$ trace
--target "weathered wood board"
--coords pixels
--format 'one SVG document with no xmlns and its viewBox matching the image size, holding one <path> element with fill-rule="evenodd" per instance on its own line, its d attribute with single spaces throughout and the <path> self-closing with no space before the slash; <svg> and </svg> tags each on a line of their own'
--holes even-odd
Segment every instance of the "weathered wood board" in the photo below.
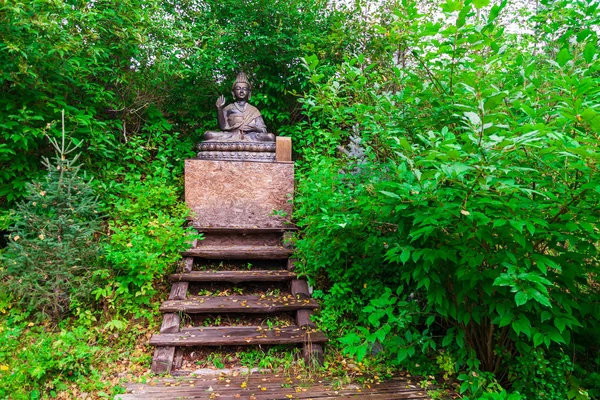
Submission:
<svg viewBox="0 0 600 400">
<path fill-rule="evenodd" d="M 166 313 L 177 313 L 181 312 L 190 313 L 241 313 L 254 314 L 296 311 L 302 309 L 315 309 L 319 307 L 318 303 L 312 299 L 297 299 L 292 296 L 280 296 L 276 297 L 247 295 L 232 295 L 223 297 L 205 296 L 191 296 L 184 300 L 169 300 L 162 303 L 160 311 Z"/>
<path fill-rule="evenodd" d="M 247 326 L 230 326 L 226 327 L 207 327 L 187 329 L 177 333 L 163 333 L 153 335 L 150 342 L 151 345 L 160 346 L 229 346 L 238 345 L 293 344 L 318 343 L 326 342 L 327 338 L 321 331 L 313 330 L 306 330 L 294 326 L 271 329 L 267 327 Z"/>
<path fill-rule="evenodd" d="M 426 391 L 420 388 L 418 383 L 406 378 L 397 378 L 384 382 L 372 384 L 367 386 L 352 384 L 334 388 L 329 384 L 320 380 L 312 383 L 286 377 L 282 375 L 270 375 L 255 374 L 239 376 L 165 378 L 156 379 L 146 384 L 130 383 L 125 385 L 127 394 L 117 395 L 116 399 L 124 400 L 175 399 L 237 399 L 268 400 L 277 399 L 312 399 L 316 400 L 335 399 L 355 399 L 384 400 L 415 399 L 430 399 Z"/>
</svg>

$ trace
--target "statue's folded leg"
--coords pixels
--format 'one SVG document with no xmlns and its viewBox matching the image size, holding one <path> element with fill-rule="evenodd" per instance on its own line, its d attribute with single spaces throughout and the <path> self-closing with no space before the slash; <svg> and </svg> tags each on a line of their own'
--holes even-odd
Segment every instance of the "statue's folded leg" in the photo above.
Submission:
<svg viewBox="0 0 600 400">
<path fill-rule="evenodd" d="M 264 142 L 275 142 L 275 135 L 271 133 L 252 132 L 248 132 L 244 134 L 246 140 Z"/>
<path fill-rule="evenodd" d="M 236 141 L 240 140 L 240 136 L 238 132 L 226 132 L 210 131 L 206 131 L 203 136 L 204 141 Z"/>
</svg>

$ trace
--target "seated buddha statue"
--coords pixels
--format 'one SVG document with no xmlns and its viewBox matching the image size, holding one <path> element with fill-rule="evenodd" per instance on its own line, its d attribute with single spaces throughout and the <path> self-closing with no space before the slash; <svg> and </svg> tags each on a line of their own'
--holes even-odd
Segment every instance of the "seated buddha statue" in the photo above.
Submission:
<svg viewBox="0 0 600 400">
<path fill-rule="evenodd" d="M 203 134 L 204 141 L 223 142 L 253 141 L 256 142 L 275 142 L 275 135 L 267 132 L 267 128 L 260 112 L 257 108 L 247 103 L 251 96 L 251 86 L 248 81 L 245 73 L 241 72 L 237 75 L 232 92 L 235 101 L 225 107 L 225 99 L 222 94 L 216 101 L 217 114 L 220 128 L 223 131 L 208 131 Z"/>
</svg>

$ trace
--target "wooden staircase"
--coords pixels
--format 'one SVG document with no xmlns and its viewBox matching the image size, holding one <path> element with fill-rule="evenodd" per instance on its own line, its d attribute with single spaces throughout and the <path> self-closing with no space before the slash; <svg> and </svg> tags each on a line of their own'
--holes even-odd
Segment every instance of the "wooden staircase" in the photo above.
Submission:
<svg viewBox="0 0 600 400">
<path fill-rule="evenodd" d="M 316 327 L 309 317 L 319 304 L 311 298 L 306 280 L 298 279 L 294 271 L 295 260 L 291 258 L 293 250 L 283 245 L 283 237 L 289 229 L 274 228 L 268 229 L 203 228 L 195 227 L 206 236 L 204 240 L 195 242 L 193 247 L 182 254 L 184 262 L 180 272 L 168 277 L 172 284 L 169 298 L 161 305 L 160 310 L 164 314 L 160 332 L 151 337 L 149 345 L 156 346 L 152 363 L 152 372 L 159 374 L 168 373 L 181 367 L 183 360 L 183 348 L 193 346 L 248 346 L 286 344 L 302 346 L 305 361 L 322 363 L 323 355 L 322 344 L 328 340 Z M 294 315 L 295 324 L 288 326 L 243 325 L 239 326 L 202 326 L 182 327 L 182 318 L 197 315 L 223 315 L 236 314 L 240 316 L 268 314 L 281 313 Z M 246 294 L 231 294 L 227 296 L 210 296 L 194 294 L 190 291 L 191 286 L 219 284 L 224 285 L 253 284 L 272 285 L 284 283 L 286 291 L 250 295 Z M 271 268 L 242 270 L 226 268 L 233 262 L 249 265 L 272 262 Z M 198 270 L 203 264 L 210 263 L 215 268 Z M 188 322 L 194 318 L 185 318 Z"/>
</svg>

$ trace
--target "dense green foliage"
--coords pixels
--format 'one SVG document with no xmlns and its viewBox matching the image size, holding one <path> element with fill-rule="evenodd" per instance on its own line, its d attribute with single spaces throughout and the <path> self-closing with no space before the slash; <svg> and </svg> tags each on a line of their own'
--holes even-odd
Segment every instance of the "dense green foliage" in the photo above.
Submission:
<svg viewBox="0 0 600 400">
<path fill-rule="evenodd" d="M 555 357 L 554 352 L 573 351 L 574 334 L 599 327 L 598 240 L 597 218 L 600 207 L 598 152 L 600 81 L 597 48 L 599 16 L 596 3 L 551 2 L 529 18 L 536 34 L 509 34 L 497 20 L 506 3 L 483 8 L 489 2 L 448 2 L 442 6 L 439 20 L 419 10 L 413 2 L 392 9 L 393 19 L 382 18 L 374 27 L 373 48 L 341 64 L 333 77 L 318 82 L 303 100 L 308 121 L 300 125 L 294 138 L 304 146 L 303 174 L 299 180 L 296 214 L 305 236 L 297 244 L 308 276 L 329 289 L 319 293 L 326 304 L 321 316 L 323 326 L 348 332 L 342 340 L 348 352 L 362 358 L 380 342 L 393 362 L 410 366 L 441 351 L 449 353 L 457 370 L 473 372 L 459 375 L 460 392 L 478 396 L 492 388 L 490 381 L 512 386 L 528 398 L 558 398 L 581 395 L 568 357 L 555 368 L 540 367 L 542 380 L 523 375 L 524 364 L 532 375 L 539 367 L 526 361 L 535 347 L 538 360 Z M 323 76 L 317 57 L 308 60 L 314 80 Z M 356 331 L 350 315 L 362 322 Z"/>
<path fill-rule="evenodd" d="M 323 305 L 317 321 L 339 347 L 366 364 L 405 367 L 424 375 L 440 375 L 463 395 L 473 398 L 580 398 L 600 396 L 598 251 L 600 94 L 599 13 L 597 0 L 541 0 L 533 7 L 500 0 L 359 1 L 348 7 L 317 0 L 62 1 L 32 0 L 0 3 L 0 228 L 9 235 L 0 266 L 0 381 L 8 382 L 0 397 L 41 397 L 74 390 L 73 385 L 101 391 L 101 363 L 113 364 L 129 358 L 136 341 L 131 332 L 155 328 L 156 301 L 164 275 L 173 270 L 180 253 L 195 237 L 184 227 L 187 211 L 182 201 L 183 159 L 194 156 L 194 146 L 203 131 L 217 127 L 214 102 L 220 94 L 228 95 L 236 72 L 245 69 L 255 86 L 251 102 L 260 108 L 271 131 L 292 136 L 297 159 L 295 217 L 302 230 L 296 241 L 303 271 L 313 283 Z M 78 146 L 81 174 L 69 156 L 52 162 L 62 168 L 46 170 L 40 160 L 52 154 L 52 140 L 61 136 L 60 124 L 53 123 L 65 109 L 69 139 Z M 68 172 L 75 191 L 66 193 L 62 174 Z M 72 235 L 57 234 L 66 221 Z M 38 325 L 48 314 L 54 323 Z M 109 347 L 121 349 L 109 357 Z M 27 246 L 37 249 L 34 260 Z"/>
</svg>

